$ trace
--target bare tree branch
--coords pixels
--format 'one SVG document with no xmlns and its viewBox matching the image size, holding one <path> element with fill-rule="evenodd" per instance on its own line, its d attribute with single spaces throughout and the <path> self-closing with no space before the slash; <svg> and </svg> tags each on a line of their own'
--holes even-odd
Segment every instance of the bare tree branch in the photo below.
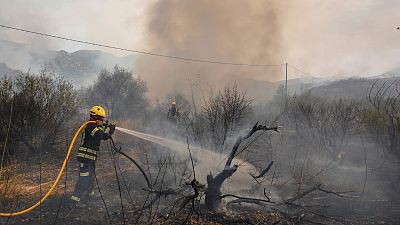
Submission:
<svg viewBox="0 0 400 225">
<path fill-rule="evenodd" d="M 232 161 L 236 155 L 236 153 L 241 143 L 245 140 L 252 136 L 256 131 L 263 130 L 273 130 L 277 132 L 278 132 L 280 127 L 276 126 L 277 127 L 269 127 L 262 125 L 258 125 L 258 121 L 249 132 L 246 136 L 238 138 L 230 154 L 225 165 L 225 168 L 230 167 Z"/>
<path fill-rule="evenodd" d="M 274 203 L 276 202 L 271 202 L 269 197 L 265 196 L 267 199 L 261 199 L 255 198 L 243 197 L 231 194 L 226 194 L 219 197 L 222 199 L 227 197 L 231 197 L 236 198 L 236 200 L 230 201 L 229 204 L 240 203 L 248 203 L 260 205 L 265 205 L 262 203 Z M 264 190 L 264 195 L 265 193 L 265 188 Z"/>
<path fill-rule="evenodd" d="M 263 170 L 260 174 L 256 176 L 252 174 L 249 174 L 255 179 L 260 178 L 264 176 L 271 168 L 274 162 L 275 161 L 271 161 L 267 167 L 265 167 L 267 168 Z"/>
<path fill-rule="evenodd" d="M 319 184 L 315 186 L 302 192 L 291 198 L 284 201 L 284 203 L 289 203 L 300 199 L 304 197 L 314 191 L 318 189 L 322 184 Z"/>
<path fill-rule="evenodd" d="M 321 188 L 322 184 L 319 184 L 306 190 L 289 199 L 286 200 L 282 203 L 286 204 L 291 203 L 302 198 L 311 193 L 317 190 L 328 194 L 332 194 L 338 196 L 338 197 L 349 198 L 358 198 L 361 196 L 355 196 L 343 195 L 346 193 L 350 193 L 354 191 L 351 191 L 339 192 L 328 190 Z"/>
</svg>

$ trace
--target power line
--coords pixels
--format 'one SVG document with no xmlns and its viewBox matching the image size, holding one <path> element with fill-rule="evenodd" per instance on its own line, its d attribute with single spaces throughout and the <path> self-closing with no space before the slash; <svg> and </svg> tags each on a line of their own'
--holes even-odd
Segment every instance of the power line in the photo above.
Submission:
<svg viewBox="0 0 400 225">
<path fill-rule="evenodd" d="M 311 77 L 314 79 L 322 79 L 324 77 L 328 77 L 333 75 L 331 74 L 320 74 L 317 76 L 310 75 L 312 74 L 307 72 L 306 72 L 292 65 L 288 64 L 288 68 L 289 67 L 303 74 L 304 75 Z M 346 79 L 351 77 L 350 75 L 346 74 L 342 74 L 342 78 L 339 79 Z M 390 72 L 391 71 L 383 73 L 382 74 L 374 75 L 373 76 L 385 75 L 386 74 Z M 367 78 L 368 78 L 368 77 L 364 77 Z M 372 76 L 368 76 L 370 77 Z"/>
<path fill-rule="evenodd" d="M 214 64 L 228 65 L 239 66 L 262 67 L 274 67 L 283 66 L 283 64 L 255 64 L 241 63 L 237 63 L 221 61 L 208 60 L 204 59 L 191 58 L 162 54 L 158 53 L 135 50 L 109 45 L 86 41 L 71 38 L 67 37 L 61 36 L 45 33 L 29 30 L 19 28 L 0 24 L 0 27 L 14 30 L 33 34 L 38 35 L 74 42 L 95 46 L 124 51 L 153 56 L 167 58 L 171 59 L 188 61 L 195 62 Z"/>
<path fill-rule="evenodd" d="M 305 72 L 302 70 L 300 70 L 300 69 L 289 64 L 288 65 L 288 66 L 297 71 L 302 73 L 307 76 L 313 77 L 314 76 L 310 75 L 310 73 Z"/>
</svg>

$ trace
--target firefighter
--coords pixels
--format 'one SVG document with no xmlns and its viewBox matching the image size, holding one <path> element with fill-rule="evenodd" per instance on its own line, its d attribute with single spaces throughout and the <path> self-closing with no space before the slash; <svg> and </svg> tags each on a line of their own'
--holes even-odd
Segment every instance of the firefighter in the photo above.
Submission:
<svg viewBox="0 0 400 225">
<path fill-rule="evenodd" d="M 79 176 L 75 186 L 74 192 L 71 198 L 72 202 L 79 205 L 84 206 L 80 200 L 85 199 L 94 195 L 93 186 L 94 188 L 95 174 L 95 166 L 101 141 L 109 139 L 115 130 L 115 125 L 109 124 L 108 123 L 105 110 L 100 106 L 94 106 L 89 110 L 90 121 L 95 121 L 95 123 L 90 123 L 86 126 L 82 136 L 81 144 L 78 151 L 77 158 L 79 165 Z"/>
<path fill-rule="evenodd" d="M 179 110 L 176 105 L 176 103 L 174 100 L 171 104 L 171 106 L 168 110 L 168 116 L 167 114 L 168 119 L 175 123 L 177 123 L 179 119 L 180 114 Z"/>
</svg>

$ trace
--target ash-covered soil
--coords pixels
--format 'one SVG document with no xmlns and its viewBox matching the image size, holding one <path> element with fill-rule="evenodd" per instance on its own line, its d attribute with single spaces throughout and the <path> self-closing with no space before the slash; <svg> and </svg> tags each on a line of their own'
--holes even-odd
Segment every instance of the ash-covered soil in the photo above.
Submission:
<svg viewBox="0 0 400 225">
<path fill-rule="evenodd" d="M 342 199 L 333 201 L 334 196 L 329 196 L 318 194 L 311 195 L 310 199 L 326 198 L 326 202 L 332 203 L 329 208 L 321 207 L 316 210 L 311 207 L 307 213 L 302 212 L 296 207 L 285 207 L 275 204 L 269 204 L 265 206 L 257 206 L 246 204 L 233 204 L 225 205 L 217 212 L 207 212 L 203 206 L 197 207 L 193 211 L 190 203 L 181 211 L 169 211 L 175 199 L 161 197 L 158 203 L 147 209 L 142 210 L 144 203 L 152 200 L 143 189 L 146 185 L 137 168 L 127 161 L 122 159 L 118 160 L 122 191 L 122 199 L 124 207 L 124 215 L 122 215 L 119 193 L 114 170 L 107 152 L 103 152 L 98 162 L 96 171 L 101 193 L 95 186 L 95 195 L 83 205 L 71 205 L 68 200 L 72 193 L 78 174 L 77 164 L 74 158 L 70 159 L 67 172 L 60 181 L 54 193 L 40 206 L 28 213 L 15 217 L 6 217 L 0 218 L 0 224 L 55 224 L 76 225 L 99 224 L 124 224 L 125 217 L 125 224 L 400 224 L 400 206 L 387 201 L 378 201 L 366 198 L 348 200 Z M 49 154 L 45 156 L 53 160 L 41 163 L 42 174 L 38 172 L 40 167 L 38 159 L 33 159 L 27 164 L 14 164 L 7 169 L 13 172 L 13 178 L 7 182 L 0 182 L 0 204 L 1 212 L 11 212 L 23 209 L 32 205 L 49 189 L 58 171 L 63 158 L 62 154 L 56 155 Z M 137 150 L 130 150 L 130 155 L 139 161 L 141 153 Z M 157 174 L 152 172 L 152 180 L 157 180 Z M 399 198 L 394 192 L 393 199 Z M 377 214 L 370 214 L 373 210 Z"/>
</svg>

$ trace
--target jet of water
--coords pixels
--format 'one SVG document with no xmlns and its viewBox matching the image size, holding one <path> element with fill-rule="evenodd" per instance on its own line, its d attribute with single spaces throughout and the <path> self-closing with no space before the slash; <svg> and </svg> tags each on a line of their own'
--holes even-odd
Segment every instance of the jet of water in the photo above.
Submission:
<svg viewBox="0 0 400 225">
<path fill-rule="evenodd" d="M 211 172 L 217 173 L 223 169 L 227 156 L 223 154 L 217 153 L 207 149 L 201 148 L 190 144 L 190 148 L 195 162 L 196 162 L 195 166 L 196 174 L 197 175 L 196 179 L 204 183 L 206 182 L 206 176 Z M 250 172 L 255 173 L 256 169 L 254 165 L 251 164 L 240 159 L 234 159 L 233 164 L 240 165 L 239 168 L 229 181 L 229 185 L 226 185 L 225 191 L 227 189 L 232 192 L 235 192 L 247 189 L 255 182 L 249 175 Z M 188 144 L 179 141 L 149 134 L 131 130 L 119 127 L 116 127 L 117 130 L 144 140 L 155 143 L 164 147 L 166 147 L 182 155 L 186 155 L 189 157 L 188 149 Z"/>
</svg>

